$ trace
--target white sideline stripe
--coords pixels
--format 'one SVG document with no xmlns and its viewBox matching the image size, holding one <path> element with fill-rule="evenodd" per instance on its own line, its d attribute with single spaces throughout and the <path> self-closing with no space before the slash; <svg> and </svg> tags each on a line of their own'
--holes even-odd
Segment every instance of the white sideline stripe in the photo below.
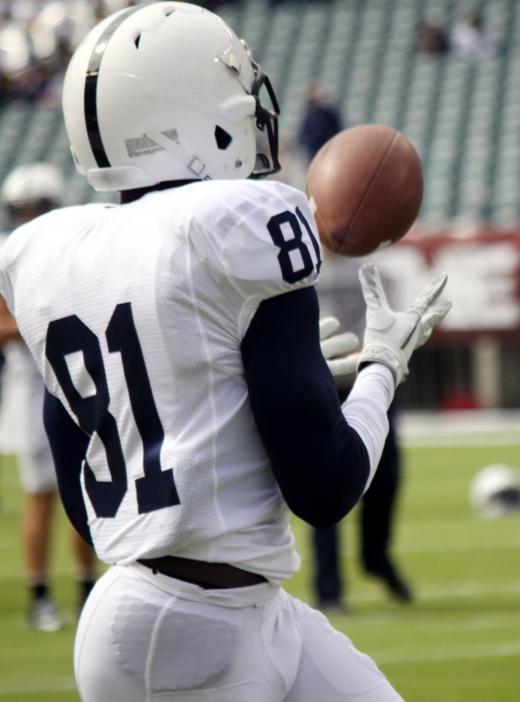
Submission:
<svg viewBox="0 0 520 702">
<path fill-rule="evenodd" d="M 402 435 L 399 438 L 399 444 L 405 447 L 415 447 L 419 448 L 426 447 L 445 447 L 468 446 L 510 446 L 520 444 L 520 431 L 513 433 L 494 434 L 456 435 L 422 435 L 410 436 Z"/>
<path fill-rule="evenodd" d="M 378 665 L 397 665 L 415 663 L 431 663 L 442 662 L 448 660 L 467 660 L 483 658 L 487 658 L 510 657 L 520 655 L 520 643 L 514 643 L 510 644 L 499 644 L 479 647 L 463 648 L 444 646 L 442 650 L 438 649 L 427 651 L 415 649 L 412 651 L 391 655 L 370 653 L 371 657 L 376 661 Z"/>
<path fill-rule="evenodd" d="M 520 429 L 520 410 L 496 409 L 493 410 L 430 411 L 402 411 L 398 416 L 399 427 L 407 433 L 419 432 L 424 433 L 479 433 L 483 431 L 490 432 L 494 431 L 507 430 L 511 431 Z"/>
<path fill-rule="evenodd" d="M 398 435 L 403 445 L 416 446 L 492 445 L 513 445 L 520 444 L 520 412 L 516 410 L 465 410 L 467 411 L 435 412 L 402 412 L 397 419 Z"/>
<path fill-rule="evenodd" d="M 45 693 L 63 692 L 76 691 L 77 689 L 73 678 L 65 678 L 65 679 L 54 681 L 49 681 L 47 684 L 43 683 L 37 683 L 29 684 L 21 682 L 19 683 L 9 683 L 0 685 L 0 697 L 8 697 L 16 695 L 40 694 Z"/>
<path fill-rule="evenodd" d="M 509 612 L 498 615 L 491 614 L 484 616 L 479 612 L 470 617 L 465 617 L 463 623 L 456 620 L 445 621 L 444 619 L 436 624 L 435 633 L 442 636 L 444 640 L 451 641 L 454 634 L 464 635 L 464 642 L 471 641 L 472 636 L 476 634 L 480 637 L 479 641 L 485 640 L 487 646 L 492 644 L 487 642 L 495 642 L 496 646 L 501 645 L 497 639 L 504 638 L 507 631 L 508 639 L 511 632 L 516 634 L 518 630 L 520 619 L 512 617 Z M 357 616 L 357 624 L 362 623 L 365 630 L 383 630 L 386 624 L 396 624 L 396 611 L 388 610 L 383 612 L 376 610 Z M 409 631 L 414 632 L 418 637 L 424 626 L 424 620 L 418 612 L 412 627 L 409 623 Z M 345 628 L 348 634 L 350 626 L 347 618 Z M 520 644 L 515 640 L 515 645 Z M 481 638 L 485 633 L 485 639 Z"/>
<path fill-rule="evenodd" d="M 443 554 L 469 552 L 496 551 L 498 547 L 502 550 L 510 549 L 513 550 L 520 548 L 520 534 L 518 535 L 512 535 L 508 538 L 501 539 L 499 543 L 478 544 L 475 540 L 465 542 L 453 543 L 448 546 L 442 544 L 438 542 L 429 542 L 425 541 L 415 544 L 401 544 L 395 547 L 395 553 L 399 555 L 410 554 L 442 553 Z M 313 554 L 300 549 L 300 554 L 302 562 L 309 563 L 313 562 Z M 341 552 L 341 557 L 346 560 L 352 555 L 346 547 Z"/>
<path fill-rule="evenodd" d="M 454 543 L 447 547 L 435 542 L 424 542 L 416 544 L 403 544 L 396 547 L 395 552 L 399 554 L 411 554 L 440 553 L 444 554 L 460 552 L 472 552 L 495 551 L 499 548 L 502 549 L 516 549 L 520 547 L 520 535 L 517 537 L 513 536 L 508 539 L 502 539 L 499 543 L 479 544 L 474 541 Z M 349 556 L 346 550 L 343 554 L 344 557 Z"/>
<path fill-rule="evenodd" d="M 416 595 L 418 601 L 473 597 L 485 595 L 491 595 L 498 594 L 502 595 L 515 594 L 520 594 L 520 580 L 510 582 L 506 585 L 496 584 L 487 584 L 483 585 L 471 582 L 454 585 L 451 587 L 441 587 L 418 589 Z M 364 603 L 368 603 L 380 601 L 381 597 L 378 592 L 370 593 L 366 593 L 356 594 L 352 594 L 352 602 Z"/>
</svg>

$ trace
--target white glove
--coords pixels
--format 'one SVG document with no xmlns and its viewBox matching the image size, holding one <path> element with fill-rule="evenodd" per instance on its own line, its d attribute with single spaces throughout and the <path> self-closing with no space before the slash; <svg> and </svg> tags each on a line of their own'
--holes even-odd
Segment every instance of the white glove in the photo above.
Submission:
<svg viewBox="0 0 520 702">
<path fill-rule="evenodd" d="M 379 362 L 390 368 L 394 376 L 396 388 L 408 373 L 408 362 L 414 350 L 426 342 L 436 325 L 440 323 L 451 307 L 451 302 L 436 302 L 447 282 L 447 275 L 443 274 L 434 279 L 423 291 L 412 305 L 404 312 L 393 311 L 389 306 L 377 268 L 371 264 L 364 264 L 360 269 L 359 274 L 363 295 L 367 306 L 365 331 L 363 348 L 360 354 L 358 367 L 367 362 Z"/>
<path fill-rule="evenodd" d="M 319 324 L 320 338 L 320 345 L 323 355 L 332 374 L 335 379 L 350 375 L 356 372 L 357 367 L 359 360 L 359 353 L 353 354 L 351 353 L 360 346 L 359 338 L 353 332 L 347 332 L 340 334 L 334 334 L 340 328 L 340 322 L 334 317 L 327 317 L 320 320 Z"/>
</svg>

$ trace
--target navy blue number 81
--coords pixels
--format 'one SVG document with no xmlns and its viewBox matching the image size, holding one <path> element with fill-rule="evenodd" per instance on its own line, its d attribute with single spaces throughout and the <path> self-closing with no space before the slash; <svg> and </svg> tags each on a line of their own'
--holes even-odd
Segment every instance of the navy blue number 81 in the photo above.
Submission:
<svg viewBox="0 0 520 702">
<path fill-rule="evenodd" d="M 96 433 L 105 449 L 111 481 L 99 481 L 89 465 L 85 464 L 85 486 L 97 517 L 114 517 L 128 489 L 126 465 L 116 421 L 109 409 L 110 398 L 105 368 L 99 339 L 75 314 L 50 323 L 47 331 L 46 354 L 64 394 L 82 429 L 91 437 Z M 160 453 L 164 438 L 164 431 L 156 407 L 142 351 L 134 321 L 130 302 L 117 305 L 106 330 L 106 337 L 110 353 L 120 353 L 131 406 L 135 422 L 143 443 L 143 477 L 136 479 L 136 492 L 139 513 L 145 513 L 180 503 L 171 469 L 163 471 L 160 464 Z M 73 383 L 65 357 L 76 352 L 82 352 L 86 370 L 95 383 L 96 394 L 85 396 L 80 394 Z"/>
<path fill-rule="evenodd" d="M 302 238 L 303 234 L 301 225 L 303 225 L 311 241 L 317 261 L 316 269 L 319 274 L 322 261 L 318 241 L 301 210 L 297 207 L 295 212 L 287 210 L 271 217 L 267 224 L 267 228 L 274 244 L 279 248 L 278 259 L 283 279 L 290 284 L 300 281 L 312 273 L 313 269 L 313 262 L 308 249 Z M 298 252 L 301 266 L 295 270 L 291 256 L 291 252 Z M 287 238 L 281 225 L 287 225 L 291 231 L 292 237 Z"/>
</svg>

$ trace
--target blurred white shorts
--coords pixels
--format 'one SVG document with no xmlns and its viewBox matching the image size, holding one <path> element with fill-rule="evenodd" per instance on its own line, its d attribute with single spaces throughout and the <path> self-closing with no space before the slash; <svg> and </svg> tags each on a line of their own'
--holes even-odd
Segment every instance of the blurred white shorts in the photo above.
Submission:
<svg viewBox="0 0 520 702">
<path fill-rule="evenodd" d="M 43 423 L 43 410 L 44 386 L 34 362 L 25 356 L 29 353 L 22 348 L 15 348 L 10 351 L 18 351 L 18 355 L 4 368 L 0 406 L 0 453 L 15 454 L 17 461 L 23 491 L 30 494 L 57 490 L 57 482 L 53 460 Z"/>
<path fill-rule="evenodd" d="M 25 493 L 32 494 L 46 492 L 57 491 L 57 479 L 51 452 L 48 447 L 43 447 L 39 450 L 35 450 L 31 452 L 21 452 L 16 455 L 21 484 Z"/>
<path fill-rule="evenodd" d="M 322 614 L 269 583 L 236 589 L 208 590 L 165 576 L 139 564 L 112 567 L 99 579 L 82 612 L 75 641 L 75 675 L 83 702 L 371 702 L 397 702 L 402 700 L 370 658 L 356 650 L 347 637 L 333 629 Z"/>
</svg>

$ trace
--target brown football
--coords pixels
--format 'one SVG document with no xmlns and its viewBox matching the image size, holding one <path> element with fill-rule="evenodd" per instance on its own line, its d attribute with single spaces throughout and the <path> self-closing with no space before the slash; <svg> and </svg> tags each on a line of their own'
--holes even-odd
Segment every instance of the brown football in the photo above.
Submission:
<svg viewBox="0 0 520 702">
<path fill-rule="evenodd" d="M 377 124 L 363 124 L 344 130 L 327 141 L 312 160 L 307 175 L 306 192 L 314 212 L 321 240 L 324 246 L 339 254 L 353 257 L 365 255 L 389 245 L 403 237 L 409 230 L 419 213 L 423 194 L 423 178 L 421 161 L 415 148 L 403 134 L 394 128 Z"/>
</svg>

